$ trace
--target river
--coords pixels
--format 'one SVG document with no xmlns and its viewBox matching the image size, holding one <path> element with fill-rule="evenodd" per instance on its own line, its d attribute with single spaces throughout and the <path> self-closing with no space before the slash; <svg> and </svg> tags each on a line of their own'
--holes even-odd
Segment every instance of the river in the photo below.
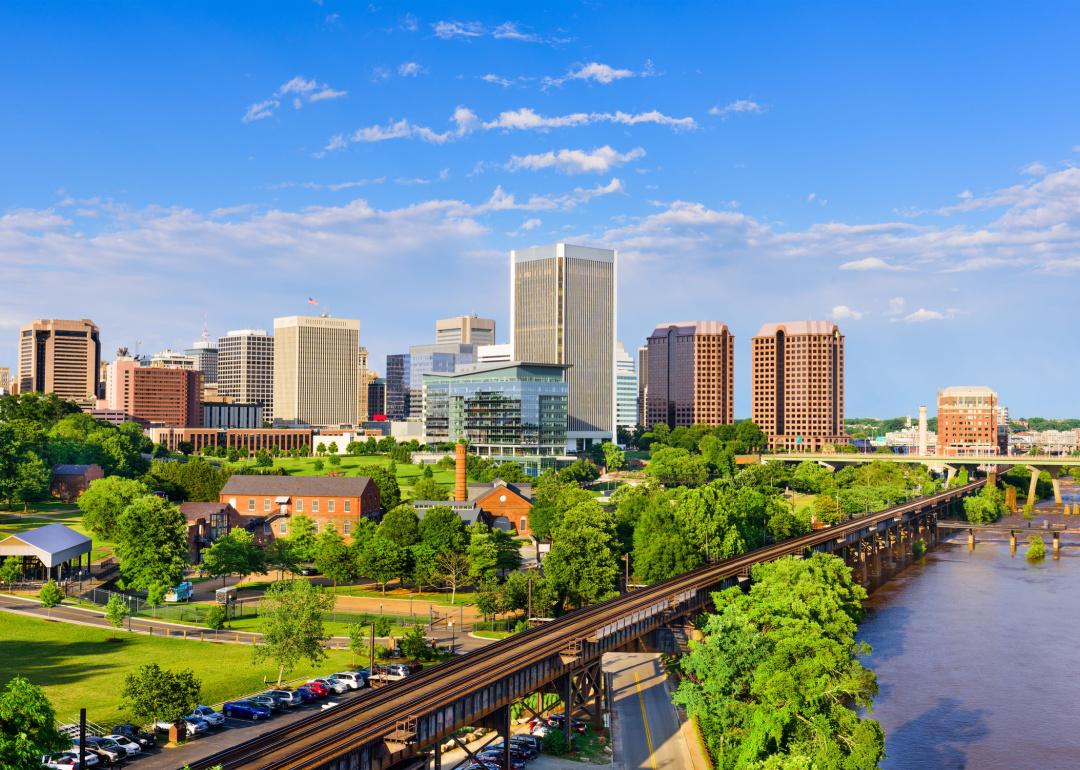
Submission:
<svg viewBox="0 0 1080 770">
<path fill-rule="evenodd" d="M 1023 539 L 1014 558 L 1009 555 L 1008 541 L 981 540 L 970 553 L 963 534 L 950 539 L 877 589 L 871 596 L 858 638 L 874 647 L 865 664 L 876 672 L 880 689 L 871 715 L 885 728 L 887 757 L 881 766 L 890 770 L 970 769 L 1007 770 L 1080 768 L 1080 542 L 1065 542 L 1060 560 L 1051 559 L 1050 538 L 1046 537 L 1047 559 L 1032 565 L 1023 558 Z"/>
</svg>

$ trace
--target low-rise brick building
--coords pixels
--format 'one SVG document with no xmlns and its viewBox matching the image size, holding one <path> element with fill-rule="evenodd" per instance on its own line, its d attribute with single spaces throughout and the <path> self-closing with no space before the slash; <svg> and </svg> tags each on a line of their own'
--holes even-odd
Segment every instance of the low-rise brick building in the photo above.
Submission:
<svg viewBox="0 0 1080 770">
<path fill-rule="evenodd" d="M 497 479 L 490 483 L 468 484 L 468 500 L 451 502 L 445 501 L 412 501 L 412 505 L 422 517 L 423 512 L 439 506 L 449 507 L 457 513 L 468 526 L 479 520 L 493 528 L 507 531 L 514 530 L 519 536 L 532 537 L 532 532 L 529 525 L 529 518 L 533 504 L 533 493 L 531 485 L 516 485 Z"/>
<path fill-rule="evenodd" d="M 245 529 L 252 534 L 255 544 L 265 548 L 274 538 L 274 522 L 281 514 L 249 516 L 241 515 L 231 504 L 220 502 L 186 502 L 179 506 L 187 521 L 189 551 L 192 562 L 198 565 L 202 560 L 202 552 L 220 538 L 239 528 Z"/>
<path fill-rule="evenodd" d="M 348 539 L 362 517 L 375 518 L 381 509 L 378 486 L 369 477 L 328 477 L 260 476 L 233 475 L 226 483 L 219 496 L 219 502 L 231 506 L 241 516 L 251 517 L 258 516 L 267 518 L 275 536 L 286 538 L 289 534 L 289 518 L 295 514 L 303 514 L 314 521 L 318 532 L 324 531 L 331 525 Z"/>
<path fill-rule="evenodd" d="M 53 467 L 50 485 L 50 491 L 51 495 L 65 502 L 71 502 L 77 499 L 88 487 L 93 480 L 103 478 L 104 474 L 103 470 L 98 464 L 62 464 Z"/>
</svg>

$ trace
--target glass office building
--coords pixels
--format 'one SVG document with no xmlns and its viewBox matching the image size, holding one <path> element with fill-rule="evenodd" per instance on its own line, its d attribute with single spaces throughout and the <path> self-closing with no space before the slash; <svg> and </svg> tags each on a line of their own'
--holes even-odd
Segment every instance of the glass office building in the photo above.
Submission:
<svg viewBox="0 0 1080 770">
<path fill-rule="evenodd" d="M 566 463 L 565 450 L 568 415 L 568 390 L 565 365 L 512 362 L 477 366 L 469 370 L 455 373 L 430 373 L 423 376 L 423 414 L 426 443 L 452 442 L 461 439 L 468 441 L 470 452 L 501 462 L 511 461 L 520 463 L 528 474 L 536 476 L 545 469 Z"/>
</svg>

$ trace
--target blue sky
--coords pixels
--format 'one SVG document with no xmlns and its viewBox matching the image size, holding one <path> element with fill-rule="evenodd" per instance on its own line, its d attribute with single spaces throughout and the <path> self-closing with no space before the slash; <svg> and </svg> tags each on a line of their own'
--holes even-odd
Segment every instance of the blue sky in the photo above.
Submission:
<svg viewBox="0 0 1080 770">
<path fill-rule="evenodd" d="M 232 328 L 271 327 L 274 316 L 309 312 L 308 296 L 334 315 L 359 318 L 376 369 L 387 354 L 433 339 L 433 319 L 468 311 L 493 316 L 506 340 L 509 249 L 564 240 L 620 249 L 619 336 L 632 349 L 660 322 L 695 318 L 724 320 L 737 336 L 736 414 L 749 414 L 749 340 L 763 322 L 833 317 L 847 336 L 847 412 L 850 416 L 910 414 L 948 384 L 991 384 L 1016 415 L 1078 416 L 1075 323 L 1080 275 L 1080 103 L 1076 3 L 876 3 L 500 4 L 294 2 L 290 3 L 67 3 L 14 1 L 0 5 L 0 66 L 7 76 L 0 132 L 0 365 L 15 365 L 17 325 L 35 317 L 91 317 L 100 324 L 107 358 L 119 344 L 149 352 L 185 346 L 199 336 L 205 314 L 214 337 Z"/>
</svg>

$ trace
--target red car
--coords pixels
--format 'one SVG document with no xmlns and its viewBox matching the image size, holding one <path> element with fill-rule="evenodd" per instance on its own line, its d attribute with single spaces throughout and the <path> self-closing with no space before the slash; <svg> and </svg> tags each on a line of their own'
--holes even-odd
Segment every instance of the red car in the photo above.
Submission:
<svg viewBox="0 0 1080 770">
<path fill-rule="evenodd" d="M 307 682 L 304 686 L 315 692 L 321 699 L 329 696 L 330 690 L 323 684 L 315 680 L 312 680 Z"/>
</svg>

